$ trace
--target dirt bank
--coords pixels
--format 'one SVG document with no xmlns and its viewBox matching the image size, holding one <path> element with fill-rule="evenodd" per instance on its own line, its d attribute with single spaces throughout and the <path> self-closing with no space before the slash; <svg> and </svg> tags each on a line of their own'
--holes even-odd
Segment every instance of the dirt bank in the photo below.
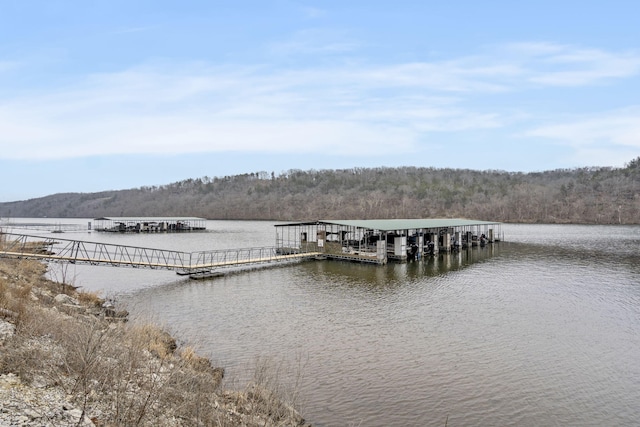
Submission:
<svg viewBox="0 0 640 427">
<path fill-rule="evenodd" d="M 80 292 L 71 286 L 52 282 L 44 277 L 46 266 L 36 261 L 0 259 L 0 425 L 41 426 L 282 426 L 308 426 L 295 409 L 281 396 L 258 381 L 251 383 L 242 391 L 224 390 L 223 369 L 212 366 L 210 360 L 197 355 L 192 347 L 178 347 L 174 338 L 155 325 L 128 323 L 126 312 L 121 312 L 94 294 Z"/>
</svg>

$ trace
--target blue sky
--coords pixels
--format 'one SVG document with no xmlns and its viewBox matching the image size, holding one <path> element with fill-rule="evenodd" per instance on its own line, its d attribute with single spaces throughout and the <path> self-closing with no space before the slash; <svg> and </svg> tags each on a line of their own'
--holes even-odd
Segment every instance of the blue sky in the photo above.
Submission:
<svg viewBox="0 0 640 427">
<path fill-rule="evenodd" d="M 239 1 L 0 1 L 0 181 L 0 201 L 22 200 L 62 192 L 90 192 L 166 184 L 188 178 L 223 176 L 252 172 L 387 166 L 487 169 L 528 172 L 589 166 L 622 167 L 640 154 L 640 1 L 490 1 Z"/>
</svg>

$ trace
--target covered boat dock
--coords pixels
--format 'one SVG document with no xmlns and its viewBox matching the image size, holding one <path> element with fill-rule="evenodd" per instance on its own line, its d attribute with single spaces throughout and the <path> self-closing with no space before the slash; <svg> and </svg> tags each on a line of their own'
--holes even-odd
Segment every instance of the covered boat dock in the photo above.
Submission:
<svg viewBox="0 0 640 427">
<path fill-rule="evenodd" d="M 178 232 L 201 231 L 206 230 L 206 219 L 195 217 L 102 217 L 94 219 L 94 230 L 104 232 L 136 233 L 169 232 Z"/>
<path fill-rule="evenodd" d="M 389 260 L 403 262 L 443 252 L 448 252 L 487 245 L 501 240 L 500 222 L 494 222 L 464 219 L 380 219 L 378 220 L 324 220 L 276 225 L 276 248 L 281 253 L 317 252 L 328 258 L 382 264 L 386 264 Z"/>
</svg>

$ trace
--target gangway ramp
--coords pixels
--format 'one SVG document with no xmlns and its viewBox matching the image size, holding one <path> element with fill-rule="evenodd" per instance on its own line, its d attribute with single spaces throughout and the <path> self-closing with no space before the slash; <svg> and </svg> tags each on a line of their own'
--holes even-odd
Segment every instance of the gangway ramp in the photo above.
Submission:
<svg viewBox="0 0 640 427">
<path fill-rule="evenodd" d="M 274 247 L 267 247 L 190 252 L 186 252 L 76 240 L 8 233 L 1 233 L 0 238 L 0 257 L 35 259 L 46 261 L 63 262 L 82 264 L 175 270 L 180 274 L 200 277 L 219 269 L 274 262 L 282 262 L 314 257 L 319 254 L 313 252 L 281 253 Z"/>
</svg>

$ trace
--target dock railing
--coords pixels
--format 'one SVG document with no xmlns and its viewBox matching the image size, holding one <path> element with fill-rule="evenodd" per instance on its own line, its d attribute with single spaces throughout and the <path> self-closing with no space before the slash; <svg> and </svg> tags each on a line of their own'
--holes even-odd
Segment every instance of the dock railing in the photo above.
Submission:
<svg viewBox="0 0 640 427">
<path fill-rule="evenodd" d="M 24 235 L 5 233 L 0 246 L 0 256 L 19 258 L 24 258 L 87 264 L 174 269 L 184 269 L 189 267 L 190 261 L 190 254 L 184 252 L 122 245 L 118 245 L 41 236 Z"/>
<path fill-rule="evenodd" d="M 191 269 L 196 271 L 204 269 L 209 269 L 223 267 L 239 266 L 249 264 L 276 262 L 299 259 L 319 255 L 317 251 L 299 249 L 293 250 L 284 250 L 281 247 L 271 246 L 269 247 L 256 247 L 236 249 L 228 249 L 194 252 L 191 253 Z"/>
<path fill-rule="evenodd" d="M 74 240 L 49 237 L 7 233 L 0 233 L 0 257 L 23 258 L 74 263 L 176 270 L 181 274 L 190 274 L 206 272 L 221 268 L 261 263 L 290 261 L 314 256 L 317 252 L 308 252 L 284 253 L 276 247 L 258 247 L 238 249 L 227 249 L 207 251 L 187 252 Z"/>
</svg>

